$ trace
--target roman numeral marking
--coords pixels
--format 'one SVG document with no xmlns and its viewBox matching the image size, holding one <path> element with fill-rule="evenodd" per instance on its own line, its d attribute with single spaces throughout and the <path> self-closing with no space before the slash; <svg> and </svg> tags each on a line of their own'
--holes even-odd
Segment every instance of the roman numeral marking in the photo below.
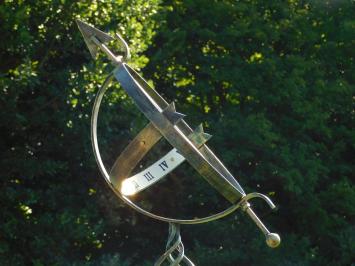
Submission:
<svg viewBox="0 0 355 266">
<path fill-rule="evenodd" d="M 162 170 L 165 171 L 166 168 L 167 170 L 168 166 L 168 165 L 166 161 L 164 161 L 166 160 L 162 161 L 159 165 Z"/>
<path fill-rule="evenodd" d="M 146 181 L 150 181 L 155 178 L 149 171 L 146 173 L 142 175 L 148 180 Z"/>
</svg>

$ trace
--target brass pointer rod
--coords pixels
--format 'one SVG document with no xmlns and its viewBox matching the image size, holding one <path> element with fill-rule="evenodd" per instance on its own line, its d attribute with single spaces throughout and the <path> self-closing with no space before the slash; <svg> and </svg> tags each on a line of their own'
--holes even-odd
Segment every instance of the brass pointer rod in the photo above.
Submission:
<svg viewBox="0 0 355 266">
<path fill-rule="evenodd" d="M 241 206 L 242 210 L 246 212 L 249 216 L 255 223 L 260 230 L 262 231 L 265 236 L 267 245 L 272 248 L 276 248 L 280 244 L 281 240 L 280 236 L 276 233 L 271 233 L 267 228 L 262 222 L 252 209 L 250 204 L 247 200 L 257 197 L 264 199 L 267 202 L 271 209 L 275 209 L 276 207 L 270 199 L 266 196 L 262 194 L 258 193 L 249 193 L 242 199 Z"/>
<path fill-rule="evenodd" d="M 261 221 L 255 213 L 251 208 L 251 207 L 250 203 L 246 202 L 242 208 L 243 210 L 247 212 L 247 213 L 250 217 L 260 229 L 265 235 L 269 234 L 270 233 L 268 229 L 266 227 Z"/>
</svg>

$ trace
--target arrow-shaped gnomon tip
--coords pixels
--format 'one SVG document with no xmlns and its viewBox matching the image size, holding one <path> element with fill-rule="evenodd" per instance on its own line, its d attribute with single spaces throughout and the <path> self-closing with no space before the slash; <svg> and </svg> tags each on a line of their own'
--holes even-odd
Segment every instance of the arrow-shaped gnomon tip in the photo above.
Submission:
<svg viewBox="0 0 355 266">
<path fill-rule="evenodd" d="M 82 21 L 77 19 L 76 22 L 80 31 L 83 36 L 84 40 L 87 45 L 90 52 L 93 58 L 96 58 L 98 46 L 94 42 L 91 37 L 94 37 L 102 43 L 107 43 L 115 39 L 109 35 Z"/>
</svg>

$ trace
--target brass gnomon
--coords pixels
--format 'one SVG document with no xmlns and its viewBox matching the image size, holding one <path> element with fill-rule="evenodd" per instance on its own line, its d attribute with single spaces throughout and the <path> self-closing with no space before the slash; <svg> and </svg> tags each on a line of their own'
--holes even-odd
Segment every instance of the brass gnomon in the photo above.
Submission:
<svg viewBox="0 0 355 266">
<path fill-rule="evenodd" d="M 103 85 L 98 92 L 94 104 L 91 123 L 91 136 L 95 157 L 100 170 L 105 179 L 113 191 L 126 203 L 137 211 L 152 218 L 170 223 L 170 233 L 166 251 L 155 264 L 160 265 L 165 261 L 169 261 L 173 265 L 179 265 L 179 262 L 184 262 L 188 265 L 194 265 L 185 255 L 179 232 L 178 224 L 195 224 L 209 222 L 223 217 L 235 211 L 239 207 L 248 214 L 265 235 L 267 245 L 273 248 L 280 244 L 280 238 L 278 234 L 270 232 L 253 211 L 248 201 L 253 198 L 258 197 L 266 201 L 272 210 L 276 207 L 267 196 L 259 193 L 246 194 L 242 188 L 233 176 L 211 150 L 207 147 L 206 143 L 211 136 L 203 131 L 202 124 L 194 130 L 184 121 L 184 115 L 176 112 L 174 103 L 169 104 L 135 71 L 126 63 L 130 56 L 129 47 L 122 37 L 116 33 L 115 38 L 95 28 L 84 22 L 77 20 L 78 26 L 92 55 L 95 59 L 98 49 L 102 50 L 108 57 L 115 67 L 113 71 L 106 79 Z M 208 217 L 192 219 L 177 219 L 160 216 L 143 209 L 131 200 L 130 196 L 144 190 L 163 178 L 185 160 L 205 179 L 233 205 L 227 209 Z M 131 97 L 138 108 L 150 122 L 130 143 L 116 160 L 111 170 L 107 171 L 102 161 L 98 145 L 97 134 L 97 122 L 99 110 L 103 97 L 109 85 L 114 78 L 118 81 L 127 94 Z M 161 138 L 165 138 L 174 148 L 155 163 L 137 174 L 130 176 L 132 171 L 148 152 Z M 115 39 L 118 40 L 124 51 L 124 56 L 116 56 L 105 44 Z"/>
</svg>

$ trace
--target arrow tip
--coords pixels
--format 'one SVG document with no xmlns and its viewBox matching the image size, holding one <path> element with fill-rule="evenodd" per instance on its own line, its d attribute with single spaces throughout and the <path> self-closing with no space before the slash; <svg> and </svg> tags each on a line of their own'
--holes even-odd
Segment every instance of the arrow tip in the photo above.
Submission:
<svg viewBox="0 0 355 266">
<path fill-rule="evenodd" d="M 76 19 L 76 22 L 85 42 L 86 43 L 91 54 L 93 58 L 96 58 L 98 46 L 93 42 L 92 37 L 96 37 L 99 41 L 103 43 L 107 43 L 115 39 L 109 35 L 108 34 L 101 31 L 90 25 L 89 24 L 78 19 Z"/>
</svg>

